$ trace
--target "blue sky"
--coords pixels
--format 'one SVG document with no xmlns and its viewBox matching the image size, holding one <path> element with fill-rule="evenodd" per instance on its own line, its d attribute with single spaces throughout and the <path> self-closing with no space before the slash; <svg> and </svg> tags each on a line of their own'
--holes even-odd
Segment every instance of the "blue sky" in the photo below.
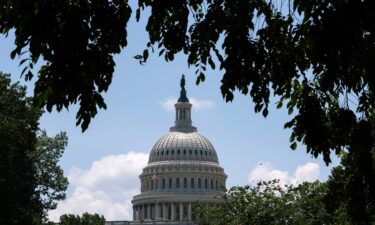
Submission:
<svg viewBox="0 0 375 225">
<path fill-rule="evenodd" d="M 285 109 L 276 110 L 275 101 L 271 101 L 269 117 L 265 118 L 260 114 L 255 114 L 250 97 L 236 93 L 234 101 L 226 104 L 221 95 L 220 86 L 222 71 L 208 71 L 206 81 L 196 87 L 194 70 L 187 67 L 185 56 L 179 54 L 173 62 L 166 62 L 155 54 L 151 55 L 147 63 L 142 66 L 132 57 L 142 52 L 147 42 L 147 35 L 144 29 L 145 21 L 137 24 L 133 16 L 128 27 L 128 46 L 116 58 L 116 65 L 113 82 L 105 96 L 108 109 L 100 111 L 91 123 L 89 128 L 84 134 L 75 124 L 76 106 L 70 107 L 69 111 L 45 113 L 41 119 L 41 128 L 46 129 L 49 135 L 54 135 L 60 131 L 66 131 L 69 137 L 69 144 L 61 161 L 61 166 L 69 177 L 72 184 L 69 189 L 69 197 L 79 194 L 79 182 L 73 179 L 93 172 L 97 174 L 94 169 L 102 162 L 108 162 L 110 156 L 126 156 L 124 162 L 133 162 L 121 170 L 126 172 L 127 168 L 136 166 L 136 161 L 131 161 L 132 157 L 141 157 L 144 164 L 145 158 L 155 142 L 174 124 L 174 111 L 169 111 L 164 107 L 167 100 L 178 97 L 179 93 L 179 81 L 182 73 L 186 75 L 186 87 L 188 97 L 196 99 L 201 105 L 200 109 L 194 108 L 192 114 L 193 124 L 198 127 L 198 131 L 208 138 L 214 145 L 218 154 L 220 162 L 228 175 L 227 186 L 247 184 L 252 172 L 256 171 L 271 176 L 281 174 L 291 177 L 295 177 L 298 166 L 309 165 L 313 164 L 318 166 L 318 177 L 324 181 L 330 173 L 330 167 L 326 167 L 321 158 L 316 159 L 307 154 L 304 146 L 298 145 L 297 150 L 293 151 L 289 148 L 289 136 L 292 131 L 283 129 L 284 123 L 291 119 Z M 7 38 L 0 36 L 0 70 L 12 74 L 13 81 L 22 80 L 18 77 L 22 69 L 18 67 L 19 60 L 11 60 L 9 56 L 12 49 L 13 35 Z M 116 219 L 129 216 L 120 215 L 115 212 L 107 212 L 106 217 Z M 67 206 L 60 212 L 79 212 L 85 208 L 75 210 Z M 129 206 L 129 197 L 133 193 L 133 189 L 140 189 L 135 185 L 130 193 L 123 198 Z M 129 183 L 136 182 L 141 166 L 135 173 Z M 91 187 L 95 193 L 105 192 L 106 188 Z M 29 81 L 27 90 L 31 95 L 33 86 Z M 118 179 L 127 179 L 131 176 L 119 176 Z M 88 211 L 95 211 L 95 203 Z M 115 185 L 127 185 L 113 181 Z M 334 166 L 338 163 L 338 159 L 334 159 Z M 125 209 L 120 207 L 118 211 Z M 264 167 L 260 168 L 261 162 Z"/>
</svg>

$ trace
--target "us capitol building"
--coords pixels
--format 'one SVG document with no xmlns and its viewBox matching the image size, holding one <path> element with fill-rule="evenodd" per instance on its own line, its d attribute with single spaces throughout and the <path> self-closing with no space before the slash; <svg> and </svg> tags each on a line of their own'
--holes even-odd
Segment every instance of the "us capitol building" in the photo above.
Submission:
<svg viewBox="0 0 375 225">
<path fill-rule="evenodd" d="M 133 221 L 129 224 L 165 224 L 174 225 L 195 224 L 192 209 L 197 202 L 203 202 L 211 204 L 219 204 L 223 202 L 223 197 L 224 193 L 221 187 L 225 187 L 227 176 L 219 163 L 217 154 L 213 146 L 207 138 L 197 132 L 197 128 L 192 125 L 191 113 L 192 105 L 186 95 L 184 75 L 181 80 L 181 87 L 180 96 L 175 106 L 176 111 L 175 118 L 175 125 L 171 127 L 169 132 L 160 138 L 154 145 L 150 153 L 148 163 L 139 177 L 141 181 L 141 193 L 133 197 Z"/>
</svg>

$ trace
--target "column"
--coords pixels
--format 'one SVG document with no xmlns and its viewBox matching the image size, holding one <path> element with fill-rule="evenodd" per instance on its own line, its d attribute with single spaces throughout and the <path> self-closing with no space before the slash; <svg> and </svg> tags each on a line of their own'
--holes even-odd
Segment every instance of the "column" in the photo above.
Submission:
<svg viewBox="0 0 375 225">
<path fill-rule="evenodd" d="M 168 219 L 167 214 L 167 209 L 165 201 L 163 204 L 163 219 L 166 220 Z"/>
<path fill-rule="evenodd" d="M 175 209 L 173 201 L 171 204 L 171 220 L 174 221 L 175 219 Z"/>
<path fill-rule="evenodd" d="M 147 217 L 145 218 L 151 219 L 151 204 L 148 204 L 147 207 Z"/>
<path fill-rule="evenodd" d="M 179 207 L 180 211 L 179 216 L 180 217 L 179 220 L 182 221 L 183 219 L 183 204 L 184 203 L 180 202 L 180 209 Z"/>
<path fill-rule="evenodd" d="M 190 222 L 192 218 L 191 217 L 191 213 L 192 209 L 191 204 L 190 202 L 188 205 L 188 219 Z"/>
<path fill-rule="evenodd" d="M 158 201 L 155 205 L 155 220 L 158 220 L 160 217 L 159 208 L 159 204 Z"/>
</svg>

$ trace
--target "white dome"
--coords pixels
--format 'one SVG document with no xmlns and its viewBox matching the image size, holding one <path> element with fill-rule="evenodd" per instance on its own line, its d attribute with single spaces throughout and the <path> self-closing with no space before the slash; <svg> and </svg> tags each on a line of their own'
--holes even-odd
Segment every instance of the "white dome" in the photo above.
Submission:
<svg viewBox="0 0 375 225">
<path fill-rule="evenodd" d="M 216 152 L 213 146 L 207 138 L 197 132 L 186 133 L 180 132 L 169 132 L 158 140 L 154 145 L 150 154 L 149 163 L 161 161 L 181 160 L 205 161 L 218 163 L 218 160 Z"/>
</svg>

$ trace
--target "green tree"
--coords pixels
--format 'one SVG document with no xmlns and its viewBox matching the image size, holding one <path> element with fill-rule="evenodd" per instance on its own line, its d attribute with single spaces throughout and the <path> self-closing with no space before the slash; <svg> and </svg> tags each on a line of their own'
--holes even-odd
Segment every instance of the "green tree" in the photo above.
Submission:
<svg viewBox="0 0 375 225">
<path fill-rule="evenodd" d="M 69 214 L 65 214 L 60 217 L 60 225 L 103 225 L 105 224 L 105 220 L 104 216 L 97 214 L 90 214 L 86 212 L 87 213 L 83 213 L 81 217 L 78 215 Z"/>
<path fill-rule="evenodd" d="M 228 195 L 224 197 L 225 201 L 224 205 L 210 205 L 200 204 L 194 211 L 197 215 L 198 225 L 279 225 L 290 224 L 294 225 L 305 224 L 309 225 L 320 224 L 328 224 L 329 217 L 324 205 L 323 199 L 326 193 L 326 189 L 325 184 L 317 181 L 312 183 L 305 182 L 297 186 L 286 186 L 282 187 L 275 179 L 274 181 L 260 182 L 255 186 L 233 187 L 228 191 Z"/>
<path fill-rule="evenodd" d="M 343 154 L 342 159 L 340 165 L 332 169 L 331 174 L 326 182 L 328 190 L 324 199 L 327 210 L 330 215 L 331 219 L 331 223 L 336 224 L 346 224 L 349 219 L 347 213 L 347 209 L 353 201 L 357 201 L 359 205 L 364 206 L 361 208 L 365 211 L 357 211 L 359 219 L 356 221 L 366 224 L 368 220 L 375 224 L 375 208 L 371 200 L 371 190 L 364 188 L 364 189 L 353 186 L 346 184 L 352 184 L 351 179 L 357 179 L 352 175 L 353 171 L 352 164 L 351 166 L 347 154 Z M 372 158 L 372 160 L 375 161 L 375 153 Z M 364 185 L 357 182 L 357 186 Z M 358 189 L 361 190 L 359 193 Z M 375 167 L 372 169 L 375 170 Z"/>
<path fill-rule="evenodd" d="M 35 161 L 34 165 L 36 170 L 35 176 L 37 181 L 37 186 L 35 190 L 36 194 L 39 198 L 43 212 L 41 220 L 46 221 L 47 215 L 48 210 L 55 209 L 58 201 L 65 199 L 66 195 L 65 192 L 68 186 L 68 179 L 64 176 L 63 171 L 59 165 L 59 161 L 64 152 L 66 145 L 67 147 L 68 139 L 66 133 L 62 132 L 58 134 L 54 137 L 48 137 L 46 132 L 42 131 L 38 136 L 36 151 L 34 152 L 33 157 Z"/>
<path fill-rule="evenodd" d="M 324 202 L 325 197 L 328 191 L 327 189 L 327 185 L 318 181 L 313 182 L 304 182 L 295 187 L 289 187 L 288 194 L 294 198 L 293 209 L 291 215 L 291 222 L 288 224 L 305 224 L 311 225 L 328 224 L 330 216 L 327 211 Z"/>
<path fill-rule="evenodd" d="M 41 111 L 33 106 L 32 98 L 26 97 L 26 88 L 16 83 L 12 85 L 9 76 L 11 75 L 0 73 L 0 171 L 0 224 L 15 225 L 41 224 L 46 218 L 46 211 L 56 207 L 56 201 L 66 198 L 64 192 L 67 187 L 67 179 L 64 177 L 61 169 L 57 164 L 67 143 L 66 135 L 62 133 L 53 138 L 49 138 L 44 131 L 38 136 L 38 122 L 41 115 Z"/>
<path fill-rule="evenodd" d="M 37 140 L 36 133 L 38 129 L 38 120 L 41 114 L 39 110 L 32 107 L 32 102 L 30 98 L 26 97 L 26 88 L 13 83 L 12 85 L 8 75 L 0 73 L 0 162 L 0 220 L 0 224 L 22 224 L 26 225 L 35 223 L 40 212 L 38 200 L 34 194 L 37 185 L 34 162 L 31 155 L 36 151 L 36 146 Z"/>
</svg>

